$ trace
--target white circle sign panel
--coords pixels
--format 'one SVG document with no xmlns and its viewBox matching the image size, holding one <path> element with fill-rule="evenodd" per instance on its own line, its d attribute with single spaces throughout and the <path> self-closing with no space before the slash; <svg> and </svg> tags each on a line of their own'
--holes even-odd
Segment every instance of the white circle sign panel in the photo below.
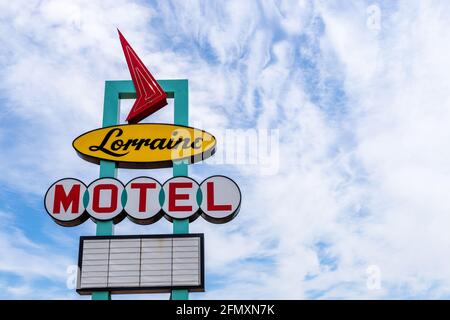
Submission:
<svg viewBox="0 0 450 320">
<path fill-rule="evenodd" d="M 86 190 L 86 187 L 84 183 L 74 178 L 65 178 L 56 182 L 47 190 L 44 201 L 46 210 L 55 222 L 63 226 L 75 226 L 80 224 L 87 220 L 89 217 L 86 213 L 83 201 L 83 197 Z"/>
<path fill-rule="evenodd" d="M 212 176 L 203 181 L 200 185 L 200 189 L 202 193 L 202 201 L 200 207 L 203 218 L 212 223 L 224 223 L 233 219 L 239 212 L 241 201 L 241 193 L 237 184 L 230 178 L 218 175 L 216 176 Z"/>
<path fill-rule="evenodd" d="M 123 184 L 118 180 L 114 178 L 101 178 L 94 181 L 88 186 L 87 190 L 89 194 L 89 201 L 86 210 L 95 221 L 102 221 L 113 220 L 114 224 L 120 222 L 124 217 L 123 212 L 124 214 L 121 198 L 124 188 Z"/>
<path fill-rule="evenodd" d="M 173 219 L 189 219 L 190 222 L 194 221 L 198 216 L 199 206 L 196 199 L 199 186 L 196 181 L 188 177 L 181 176 L 172 178 L 166 181 L 162 187 L 164 192 L 165 198 L 163 209 L 165 213 L 165 217 L 170 221 Z"/>
<path fill-rule="evenodd" d="M 159 197 L 162 187 L 157 180 L 147 177 L 138 177 L 128 182 L 125 188 L 127 196 L 127 201 L 124 208 L 128 215 L 128 218 L 134 222 L 140 224 L 148 224 L 153 223 L 160 219 L 163 215 L 162 208 L 159 201 Z"/>
</svg>

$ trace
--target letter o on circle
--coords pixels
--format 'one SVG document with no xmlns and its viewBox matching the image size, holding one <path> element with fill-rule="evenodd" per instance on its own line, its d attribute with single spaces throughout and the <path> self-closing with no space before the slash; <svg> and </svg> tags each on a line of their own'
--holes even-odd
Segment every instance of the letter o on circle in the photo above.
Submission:
<svg viewBox="0 0 450 320">
<path fill-rule="evenodd" d="M 94 221 L 103 221 L 112 220 L 115 224 L 121 221 L 125 216 L 121 199 L 124 188 L 123 184 L 118 180 L 114 178 L 101 178 L 92 182 L 87 189 L 89 195 L 89 199 L 86 210 Z"/>
</svg>

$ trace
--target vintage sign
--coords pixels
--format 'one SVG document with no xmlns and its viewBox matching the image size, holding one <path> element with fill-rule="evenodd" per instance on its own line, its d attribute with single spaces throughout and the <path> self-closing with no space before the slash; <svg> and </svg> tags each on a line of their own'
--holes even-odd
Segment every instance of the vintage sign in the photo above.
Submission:
<svg viewBox="0 0 450 320">
<path fill-rule="evenodd" d="M 76 179 L 68 178 L 57 181 L 47 191 L 44 202 L 48 214 L 59 224 L 63 226 L 76 226 L 86 221 L 89 217 L 94 221 L 112 221 L 117 224 L 127 216 L 132 221 L 139 224 L 151 224 L 163 217 L 170 221 L 187 219 L 192 222 L 201 215 L 207 221 L 218 224 L 230 221 L 238 214 L 241 203 L 241 191 L 235 182 L 226 176 L 211 176 L 199 184 L 191 178 L 182 176 L 169 179 L 162 185 L 157 181 L 149 177 L 140 177 L 133 179 L 124 186 L 121 181 L 114 178 L 101 178 L 94 181 L 88 186 Z"/>
<path fill-rule="evenodd" d="M 186 234 L 176 235 L 170 234 L 168 235 L 102 236 L 80 238 L 79 267 L 77 286 L 77 292 L 84 295 L 97 291 L 103 291 L 107 290 L 113 293 L 142 293 L 169 292 L 174 289 L 186 289 L 192 292 L 204 292 L 204 239 L 203 234 Z"/>
<path fill-rule="evenodd" d="M 238 185 L 230 178 L 219 175 L 209 177 L 200 183 L 187 176 L 187 165 L 201 161 L 213 155 L 217 149 L 214 135 L 202 130 L 182 125 L 137 123 L 167 104 L 168 93 L 174 100 L 174 122 L 188 125 L 188 80 L 165 80 L 158 83 L 120 32 L 120 40 L 132 80 L 133 87 L 130 81 L 109 81 L 105 83 L 105 97 L 103 120 L 104 127 L 84 133 L 73 141 L 73 147 L 81 158 L 100 165 L 101 177 L 87 185 L 78 179 L 70 178 L 61 179 L 52 184 L 45 194 L 44 205 L 47 212 L 57 224 L 68 227 L 77 226 L 89 219 L 97 223 L 97 236 L 80 238 L 77 292 L 81 294 L 92 294 L 94 299 L 109 299 L 110 293 L 171 292 L 171 299 L 188 299 L 188 291 L 204 291 L 204 234 L 188 234 L 189 223 L 201 216 L 211 223 L 225 223 L 235 218 L 240 209 L 242 196 Z M 163 218 L 174 223 L 174 235 L 113 236 L 113 226 L 127 217 L 132 222 L 143 225 L 151 224 Z M 150 177 L 142 176 L 134 178 L 125 184 L 115 178 L 118 168 L 154 169 L 174 166 L 173 177 L 162 183 Z M 120 99 L 133 97 L 136 92 L 136 100 L 126 120 L 129 124 L 119 124 Z"/>
<path fill-rule="evenodd" d="M 98 164 L 102 160 L 116 161 L 119 168 L 156 168 L 171 167 L 175 161 L 183 160 L 192 163 L 204 160 L 214 154 L 216 146 L 216 138 L 205 131 L 185 126 L 166 124 L 134 124 L 132 125 L 120 125 L 97 129 L 83 134 L 73 141 L 73 147 L 83 159 Z"/>
</svg>

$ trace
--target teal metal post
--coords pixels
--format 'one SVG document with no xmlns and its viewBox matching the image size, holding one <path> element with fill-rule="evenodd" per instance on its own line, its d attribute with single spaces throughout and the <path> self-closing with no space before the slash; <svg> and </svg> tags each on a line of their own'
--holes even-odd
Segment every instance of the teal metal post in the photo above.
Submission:
<svg viewBox="0 0 450 320">
<path fill-rule="evenodd" d="M 131 80 L 119 80 L 117 81 L 105 81 L 105 88 L 103 117 L 103 127 L 119 124 L 120 111 L 119 106 L 120 99 L 136 99 L 136 93 L 134 85 Z M 158 82 L 169 97 L 174 99 L 174 124 L 183 125 L 188 125 L 188 80 L 183 79 L 181 80 L 158 80 Z M 115 162 L 101 160 L 100 163 L 100 177 L 117 177 L 117 168 Z M 113 222 L 97 222 L 96 231 L 96 235 L 113 235 Z M 189 219 L 182 220 L 174 220 L 173 225 L 173 233 L 177 234 L 184 233 L 189 233 Z M 188 176 L 188 164 L 184 162 L 180 162 L 173 165 L 173 176 Z M 171 297 L 172 300 L 187 300 L 189 296 L 188 290 L 172 290 Z M 92 300 L 111 300 L 110 292 L 106 291 L 104 292 L 96 292 L 92 294 Z"/>
<path fill-rule="evenodd" d="M 188 126 L 189 122 L 188 95 L 188 81 L 184 80 L 177 83 L 177 90 L 175 90 L 174 103 L 174 124 Z M 178 234 L 189 233 L 189 222 L 188 218 L 183 220 L 173 220 L 173 233 Z M 188 164 L 185 162 L 180 162 L 173 165 L 173 176 L 188 176 Z M 171 297 L 172 300 L 188 300 L 189 296 L 188 290 L 172 290 Z"/>
<path fill-rule="evenodd" d="M 104 127 L 118 124 L 119 120 L 119 97 L 113 82 L 105 81 L 105 86 L 104 105 L 102 126 Z M 100 177 L 117 177 L 117 172 L 116 163 L 111 161 L 100 160 Z M 96 223 L 96 235 L 98 236 L 113 235 L 114 230 L 112 221 L 99 222 Z M 111 295 L 109 291 L 96 292 L 92 293 L 92 300 L 111 300 Z"/>
</svg>

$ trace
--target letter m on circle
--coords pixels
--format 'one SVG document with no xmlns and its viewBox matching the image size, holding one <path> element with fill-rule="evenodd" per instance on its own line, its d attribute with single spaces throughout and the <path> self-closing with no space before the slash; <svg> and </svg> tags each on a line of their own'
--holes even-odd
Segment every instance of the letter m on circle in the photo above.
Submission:
<svg viewBox="0 0 450 320">
<path fill-rule="evenodd" d="M 71 205 L 72 213 L 79 213 L 80 186 L 79 184 L 72 185 L 68 193 L 65 192 L 63 185 L 59 184 L 55 186 L 54 196 L 53 211 L 54 214 L 60 214 L 62 205 L 64 212 L 67 212 Z"/>
</svg>

